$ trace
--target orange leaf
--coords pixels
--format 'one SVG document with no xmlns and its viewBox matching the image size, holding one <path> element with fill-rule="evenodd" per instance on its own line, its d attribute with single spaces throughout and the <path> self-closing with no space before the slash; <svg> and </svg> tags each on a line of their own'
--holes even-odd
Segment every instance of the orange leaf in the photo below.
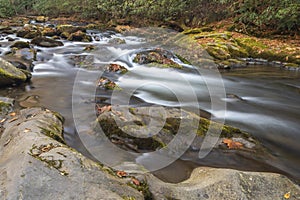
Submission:
<svg viewBox="0 0 300 200">
<path fill-rule="evenodd" d="M 123 171 L 117 171 L 116 175 L 121 178 L 124 177 L 128 176 L 127 175 L 127 173 Z"/>
<path fill-rule="evenodd" d="M 16 116 L 16 113 L 14 112 L 10 113 L 9 115 L 12 117 Z"/>
<path fill-rule="evenodd" d="M 285 199 L 290 199 L 291 195 L 289 191 L 288 194 L 287 192 L 284 196 Z"/>
<path fill-rule="evenodd" d="M 27 133 L 31 131 L 31 129 L 27 128 L 25 128 L 24 133 Z"/>
<path fill-rule="evenodd" d="M 243 144 L 239 142 L 236 142 L 230 139 L 225 139 L 224 138 L 223 143 L 226 144 L 229 149 L 239 149 L 243 147 Z"/>
<path fill-rule="evenodd" d="M 140 181 L 138 179 L 134 178 L 132 178 L 132 183 L 135 185 L 139 186 L 140 185 Z"/>
<path fill-rule="evenodd" d="M 101 107 L 98 105 L 96 105 L 98 113 L 101 114 L 105 112 L 108 112 L 112 110 L 112 106 L 110 105 L 108 105 Z"/>
</svg>

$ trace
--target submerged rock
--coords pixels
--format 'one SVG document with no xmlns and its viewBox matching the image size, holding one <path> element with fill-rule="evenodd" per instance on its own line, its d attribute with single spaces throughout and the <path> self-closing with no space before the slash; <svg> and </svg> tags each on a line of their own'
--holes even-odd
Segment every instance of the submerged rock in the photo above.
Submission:
<svg viewBox="0 0 300 200">
<path fill-rule="evenodd" d="M 108 173 L 110 171 L 100 165 L 86 158 L 79 153 L 68 147 L 63 144 L 62 133 L 63 128 L 60 115 L 51 111 L 39 108 L 22 110 L 15 120 L 10 120 L 4 125 L 5 129 L 0 138 L 0 196 L 5 199 L 96 199 L 144 199 L 143 195 L 137 190 L 127 185 L 126 180 L 118 178 Z"/>
<path fill-rule="evenodd" d="M 9 62 L 1 58 L 0 59 L 0 86 L 10 85 L 11 84 L 25 82 L 28 78 L 25 73 L 13 65 Z"/>
</svg>

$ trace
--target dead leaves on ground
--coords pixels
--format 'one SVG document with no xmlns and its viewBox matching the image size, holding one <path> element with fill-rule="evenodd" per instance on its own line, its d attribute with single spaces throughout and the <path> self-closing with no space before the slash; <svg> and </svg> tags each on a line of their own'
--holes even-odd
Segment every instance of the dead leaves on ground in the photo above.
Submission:
<svg viewBox="0 0 300 200">
<path fill-rule="evenodd" d="M 112 72 L 117 72 L 126 73 L 128 70 L 124 67 L 118 64 L 111 64 L 107 67 L 107 71 Z"/>
<path fill-rule="evenodd" d="M 128 178 L 132 177 L 131 178 L 130 182 L 135 185 L 138 186 L 142 185 L 141 184 L 141 182 L 136 178 L 129 175 L 127 172 L 123 171 L 116 171 L 116 176 L 120 178 L 123 178 L 130 177 Z"/>
<path fill-rule="evenodd" d="M 98 82 L 98 86 L 108 90 L 112 90 L 113 89 L 117 86 L 116 83 L 106 78 L 103 78 L 103 77 L 99 79 Z"/>
<path fill-rule="evenodd" d="M 234 141 L 231 139 L 225 138 L 224 140 L 223 138 L 223 143 L 227 145 L 228 149 L 240 149 L 244 147 L 245 146 L 241 143 L 236 141 Z"/>
</svg>

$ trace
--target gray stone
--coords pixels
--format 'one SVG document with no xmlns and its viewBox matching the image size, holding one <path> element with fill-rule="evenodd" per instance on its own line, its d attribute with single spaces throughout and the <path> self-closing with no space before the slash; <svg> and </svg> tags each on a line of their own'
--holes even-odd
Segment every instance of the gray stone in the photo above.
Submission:
<svg viewBox="0 0 300 200">
<path fill-rule="evenodd" d="M 284 194 L 289 194 L 291 199 L 300 199 L 300 187 L 284 176 L 282 175 L 272 173 L 252 172 L 246 172 L 229 169 L 218 169 L 203 167 L 199 167 L 194 170 L 190 178 L 183 182 L 176 184 L 166 183 L 149 174 L 146 175 L 150 190 L 152 193 L 154 199 L 175 199 L 202 200 L 209 199 L 214 200 L 218 199 L 235 200 L 239 199 L 244 200 L 265 200 L 286 199 Z"/>
<path fill-rule="evenodd" d="M 20 115 L 16 116 L 15 120 L 10 120 L 4 125 L 5 129 L 0 138 L 0 199 L 12 200 L 19 199 L 82 199 L 122 199 L 127 198 L 144 199 L 143 195 L 135 189 L 128 186 L 124 179 L 121 179 L 109 174 L 101 165 L 86 158 L 79 153 L 54 139 L 61 138 L 62 130 L 62 126 L 61 117 L 57 114 L 45 109 L 37 108 L 21 110 Z"/>
</svg>

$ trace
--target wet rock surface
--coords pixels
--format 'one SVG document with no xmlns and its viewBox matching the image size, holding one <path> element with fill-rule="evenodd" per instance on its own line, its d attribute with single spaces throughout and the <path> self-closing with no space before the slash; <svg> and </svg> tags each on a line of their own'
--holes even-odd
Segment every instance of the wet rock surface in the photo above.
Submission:
<svg viewBox="0 0 300 200">
<path fill-rule="evenodd" d="M 17 68 L 9 62 L 1 58 L 0 59 L 0 86 L 2 86 L 14 84 L 25 82 L 28 78 L 24 72 Z"/>
<path fill-rule="evenodd" d="M 49 47 L 47 48 L 54 47 L 62 46 L 64 45 L 61 41 L 57 41 L 49 38 L 43 37 L 38 37 L 34 38 L 31 42 L 32 44 L 42 47 Z"/>
<path fill-rule="evenodd" d="M 1 187 L 0 192 L 1 198 L 8 199 L 17 199 L 21 198 L 26 199 L 86 199 L 121 199 L 125 198 L 144 199 L 141 193 L 130 187 L 123 181 L 109 174 L 101 165 L 89 160 L 77 152 L 64 145 L 62 137 L 62 122 L 60 116 L 48 110 L 37 108 L 32 109 L 22 110 L 20 114 L 13 120 L 8 121 L 5 125 L 5 129 L 0 138 L 0 161 L 1 165 L 0 170 L 0 181 Z"/>
</svg>

